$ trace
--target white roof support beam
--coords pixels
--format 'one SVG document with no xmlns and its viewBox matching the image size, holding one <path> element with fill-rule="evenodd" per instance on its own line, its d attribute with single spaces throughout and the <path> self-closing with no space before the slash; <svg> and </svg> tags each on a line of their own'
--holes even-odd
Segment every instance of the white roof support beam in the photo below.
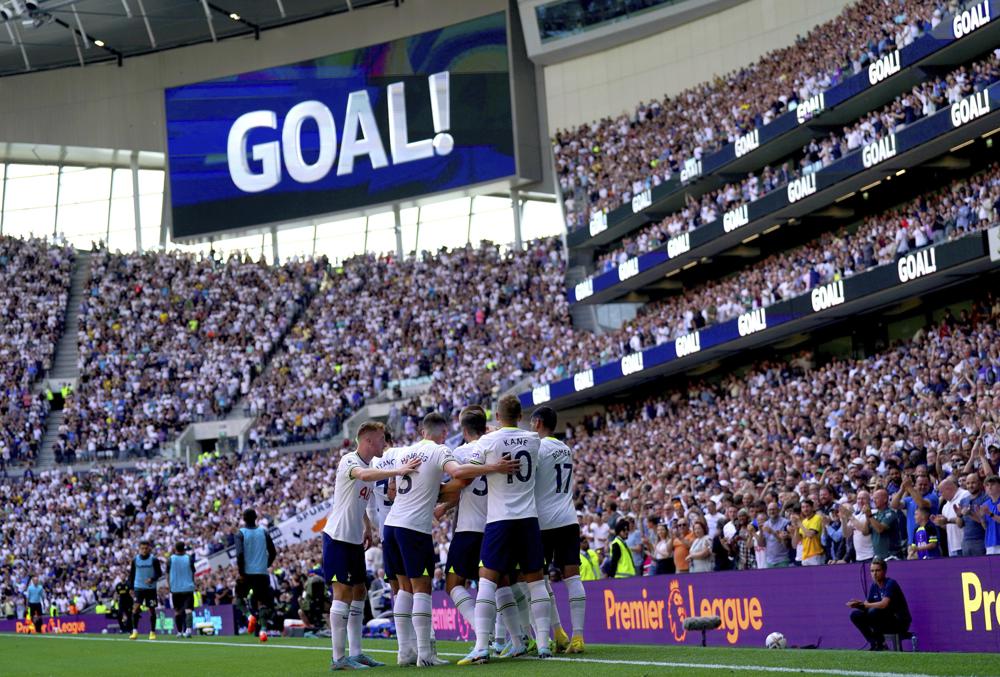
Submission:
<svg viewBox="0 0 1000 677">
<path fill-rule="evenodd" d="M 211 10 L 210 9 L 207 0 L 201 0 L 201 4 L 203 8 L 205 15 L 206 20 L 211 37 L 213 42 L 217 42 L 217 37 L 212 20 Z"/>
<path fill-rule="evenodd" d="M 90 40 L 82 24 L 82 21 L 75 6 L 73 6 L 72 11 L 79 33 L 82 39 L 85 50 L 90 48 Z"/>
<path fill-rule="evenodd" d="M 137 0 L 138 6 L 144 23 L 151 47 L 156 48 L 157 44 L 155 36 L 153 32 L 149 18 L 144 6 L 143 0 Z"/>
<path fill-rule="evenodd" d="M 80 47 L 80 42 L 76 31 L 70 28 L 70 32 L 73 39 L 74 47 L 78 57 L 79 63 L 81 67 L 85 67 L 85 62 L 82 51 Z"/>
<path fill-rule="evenodd" d="M 16 23 L 8 21 L 4 23 L 13 44 L 19 47 L 22 56 L 26 71 L 30 71 L 31 69 L 30 61 L 20 35 L 20 31 Z"/>
</svg>

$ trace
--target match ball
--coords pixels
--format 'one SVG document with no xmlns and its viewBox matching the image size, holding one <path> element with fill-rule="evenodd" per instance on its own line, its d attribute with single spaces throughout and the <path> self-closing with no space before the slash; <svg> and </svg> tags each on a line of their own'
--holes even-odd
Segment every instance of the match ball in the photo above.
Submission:
<svg viewBox="0 0 1000 677">
<path fill-rule="evenodd" d="M 784 649 L 787 645 L 786 639 L 782 633 L 776 632 L 772 632 L 765 638 L 765 646 L 769 649 Z"/>
</svg>

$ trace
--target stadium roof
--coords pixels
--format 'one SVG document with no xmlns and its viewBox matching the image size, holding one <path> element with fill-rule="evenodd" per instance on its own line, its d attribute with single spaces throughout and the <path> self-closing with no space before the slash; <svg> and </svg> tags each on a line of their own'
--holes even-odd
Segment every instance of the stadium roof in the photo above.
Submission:
<svg viewBox="0 0 1000 677">
<path fill-rule="evenodd" d="M 120 61 L 125 58 L 188 45 L 242 36 L 254 36 L 258 31 L 316 18 L 399 0 L 0 0 L 0 77 L 63 67 L 78 67 L 95 63 Z"/>
</svg>

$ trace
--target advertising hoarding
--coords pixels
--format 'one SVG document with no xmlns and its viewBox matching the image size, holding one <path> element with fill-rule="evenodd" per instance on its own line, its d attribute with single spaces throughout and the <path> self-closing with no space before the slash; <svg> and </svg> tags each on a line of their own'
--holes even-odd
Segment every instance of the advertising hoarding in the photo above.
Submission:
<svg viewBox="0 0 1000 677">
<path fill-rule="evenodd" d="M 584 635 L 588 643 L 682 645 L 700 645 L 701 632 L 685 631 L 682 621 L 690 616 L 717 615 L 723 620 L 721 628 L 707 633 L 708 646 L 763 648 L 768 633 L 783 632 L 791 647 L 818 644 L 821 648 L 857 649 L 866 642 L 849 620 L 850 610 L 845 605 L 850 598 L 863 598 L 871 581 L 866 564 L 849 564 L 812 567 L 670 575 L 586 582 L 587 608 Z M 888 575 L 901 585 L 913 619 L 911 631 L 917 635 L 920 651 L 997 652 L 1000 648 L 1000 606 L 994 602 L 1000 594 L 1000 557 L 978 557 L 914 561 L 890 561 Z M 474 639 L 475 634 L 443 591 L 434 594 L 433 622 L 437 639 Z M 569 619 L 569 606 L 564 584 L 552 584 L 563 620 Z"/>
<path fill-rule="evenodd" d="M 117 619 L 103 614 L 87 613 L 74 615 L 64 615 L 56 617 L 43 616 L 42 634 L 92 634 L 119 633 L 120 629 Z M 192 611 L 195 630 L 201 626 L 212 626 L 215 635 L 235 635 L 234 613 L 232 605 L 201 606 Z M 23 619 L 12 620 L 0 619 L 0 633 L 34 634 L 34 627 L 31 622 Z M 163 633 L 173 633 L 173 610 L 160 608 L 156 613 L 156 631 Z M 141 634 L 149 633 L 149 615 L 143 612 L 138 629 Z"/>
</svg>

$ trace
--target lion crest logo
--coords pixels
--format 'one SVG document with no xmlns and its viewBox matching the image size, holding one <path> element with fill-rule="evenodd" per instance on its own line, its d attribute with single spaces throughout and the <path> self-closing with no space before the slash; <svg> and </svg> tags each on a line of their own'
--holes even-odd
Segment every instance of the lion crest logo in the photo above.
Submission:
<svg viewBox="0 0 1000 677">
<path fill-rule="evenodd" d="M 686 617 L 683 597 L 680 590 L 679 583 L 676 579 L 670 582 L 667 600 L 667 613 L 670 630 L 676 642 L 683 642 L 686 637 L 686 629 L 683 624 Z"/>
</svg>

